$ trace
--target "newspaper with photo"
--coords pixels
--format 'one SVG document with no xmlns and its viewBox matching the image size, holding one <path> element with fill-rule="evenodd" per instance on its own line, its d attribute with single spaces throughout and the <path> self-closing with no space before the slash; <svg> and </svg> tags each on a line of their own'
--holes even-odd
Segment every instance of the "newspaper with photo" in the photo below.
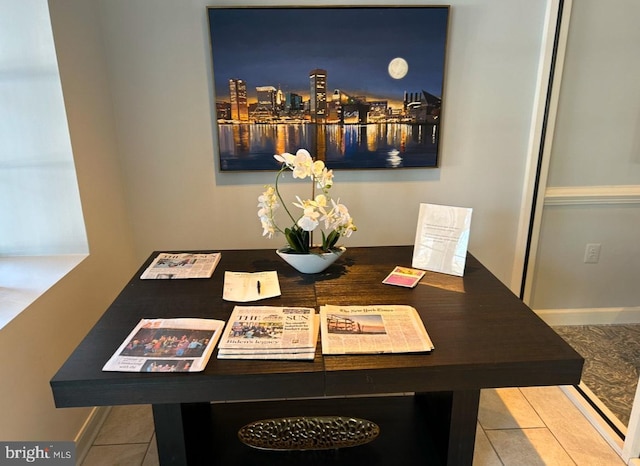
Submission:
<svg viewBox="0 0 640 466">
<path fill-rule="evenodd" d="M 158 255 L 141 275 L 140 279 L 178 279 L 201 278 L 210 278 L 212 275 L 221 257 L 221 253 L 217 252 L 215 253 L 159 253 Z"/>
<path fill-rule="evenodd" d="M 314 314 L 314 321 L 313 342 L 309 347 L 299 348 L 289 348 L 245 349 L 243 348 L 219 349 L 218 354 L 218 359 L 251 359 L 274 360 L 313 360 L 315 357 L 320 322 L 318 314 Z"/>
<path fill-rule="evenodd" d="M 339 306 L 325 305 L 320 308 L 322 354 L 410 353 L 417 352 L 429 352 L 435 348 L 416 309 L 410 306 L 402 305 Z"/>
<path fill-rule="evenodd" d="M 281 354 L 310 353 L 315 351 L 319 329 L 315 319 L 315 310 L 311 308 L 260 306 L 235 306 L 222 335 L 219 343 L 218 358 L 229 357 L 233 355 L 243 355 L 260 354 L 262 359 L 265 354 Z"/>
<path fill-rule="evenodd" d="M 139 322 L 104 366 L 102 371 L 139 372 L 198 372 L 204 369 L 222 332 L 225 322 L 221 320 L 189 318 L 179 318 L 175 319 L 143 319 Z"/>
</svg>

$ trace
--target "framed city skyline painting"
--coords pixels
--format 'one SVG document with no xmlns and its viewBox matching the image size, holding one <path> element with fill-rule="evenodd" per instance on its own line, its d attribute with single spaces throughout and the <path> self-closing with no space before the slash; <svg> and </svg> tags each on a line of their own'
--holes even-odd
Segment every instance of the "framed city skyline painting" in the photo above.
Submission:
<svg viewBox="0 0 640 466">
<path fill-rule="evenodd" d="M 332 169 L 388 169 L 438 167 L 439 158 L 449 6 L 407 6 L 399 7 L 213 7 L 207 8 L 212 55 L 216 126 L 220 171 L 276 170 L 281 167 L 272 155 L 304 148 Z"/>
</svg>

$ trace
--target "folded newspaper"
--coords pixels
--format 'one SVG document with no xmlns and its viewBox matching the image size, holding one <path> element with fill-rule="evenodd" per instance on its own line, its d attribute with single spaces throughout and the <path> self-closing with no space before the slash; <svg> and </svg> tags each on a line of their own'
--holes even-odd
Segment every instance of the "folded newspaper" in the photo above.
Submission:
<svg viewBox="0 0 640 466">
<path fill-rule="evenodd" d="M 410 306 L 402 305 L 342 306 L 325 305 L 320 308 L 322 350 L 323 354 L 407 353 L 418 352 L 429 352 L 435 348 L 416 309 Z"/>
<path fill-rule="evenodd" d="M 192 253 L 159 253 L 158 255 L 141 275 L 140 279 L 178 279 L 201 278 L 207 278 L 211 277 L 221 257 L 221 253 L 204 253 L 200 254 Z"/>
<path fill-rule="evenodd" d="M 218 348 L 218 359 L 314 359 L 319 329 L 319 321 L 314 309 L 308 308 L 257 306 L 235 306 L 222 335 Z"/>
<path fill-rule="evenodd" d="M 109 360 L 103 367 L 103 371 L 140 372 L 196 372 L 204 369 L 222 332 L 225 322 L 220 320 L 188 318 L 176 319 L 142 319 L 136 326 Z"/>
</svg>

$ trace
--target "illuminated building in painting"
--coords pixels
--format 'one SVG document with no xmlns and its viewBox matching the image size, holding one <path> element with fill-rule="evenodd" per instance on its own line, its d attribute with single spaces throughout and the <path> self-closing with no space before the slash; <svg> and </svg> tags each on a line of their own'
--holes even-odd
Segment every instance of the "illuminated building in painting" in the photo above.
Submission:
<svg viewBox="0 0 640 466">
<path fill-rule="evenodd" d="M 369 101 L 368 103 L 370 107 L 369 110 L 369 121 L 384 121 L 390 114 L 390 109 L 387 100 L 376 100 L 374 101 Z"/>
<path fill-rule="evenodd" d="M 404 112 L 407 118 L 410 118 L 413 123 L 422 123 L 435 124 L 439 123 L 439 118 L 442 102 L 440 98 L 422 90 L 421 92 L 409 93 L 405 92 L 403 101 Z"/>
<path fill-rule="evenodd" d="M 231 119 L 239 121 L 248 121 L 248 113 L 247 92 L 246 83 L 240 79 L 230 79 L 229 82 L 230 99 L 231 107 Z"/>
<path fill-rule="evenodd" d="M 257 99 L 257 105 L 252 114 L 252 119 L 263 121 L 268 120 L 277 115 L 276 108 L 277 110 L 277 91 L 275 87 L 271 86 L 260 86 L 256 87 Z"/>
<path fill-rule="evenodd" d="M 327 113 L 327 74 L 326 70 L 320 69 L 314 69 L 309 73 L 310 83 L 310 114 L 312 122 L 324 123 L 326 121 Z"/>
<path fill-rule="evenodd" d="M 303 100 L 301 95 L 295 93 L 289 92 L 285 94 L 285 111 L 288 112 L 300 111 L 303 110 Z"/>
<path fill-rule="evenodd" d="M 337 122 L 343 124 L 366 124 L 368 121 L 368 114 L 370 107 L 366 100 L 366 96 L 352 96 L 343 91 L 335 89 L 331 99 L 331 104 L 329 108 L 329 114 L 331 122 Z"/>
<path fill-rule="evenodd" d="M 231 119 L 231 107 L 229 103 L 227 102 L 216 102 L 216 118 L 219 120 L 227 120 Z"/>
<path fill-rule="evenodd" d="M 285 100 L 285 96 L 283 92 L 279 87 L 276 94 L 276 107 L 281 110 L 284 106 Z"/>
</svg>

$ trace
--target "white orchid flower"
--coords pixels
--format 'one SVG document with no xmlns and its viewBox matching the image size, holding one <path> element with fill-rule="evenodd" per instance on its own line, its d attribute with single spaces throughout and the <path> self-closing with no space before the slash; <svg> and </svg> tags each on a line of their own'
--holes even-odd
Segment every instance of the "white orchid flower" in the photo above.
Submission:
<svg viewBox="0 0 640 466">
<path fill-rule="evenodd" d="M 321 209 L 325 208 L 328 204 L 328 202 L 327 198 L 324 194 L 320 194 L 315 197 L 314 202 L 315 206 Z"/>
<path fill-rule="evenodd" d="M 310 206 L 304 209 L 304 215 L 298 220 L 297 225 L 301 228 L 306 231 L 313 231 L 319 224 L 318 220 L 320 213 L 316 211 L 314 207 Z"/>
<path fill-rule="evenodd" d="M 295 159 L 295 155 L 288 153 L 285 153 L 281 154 L 275 154 L 274 157 L 278 162 L 286 164 L 288 167 L 292 167 Z"/>
<path fill-rule="evenodd" d="M 282 165 L 276 177 L 275 186 L 267 185 L 264 192 L 258 197 L 258 213 L 263 231 L 263 235 L 270 238 L 279 233 L 285 233 L 290 249 L 302 253 L 308 253 L 311 248 L 309 233 L 323 223 L 322 240 L 322 250 L 328 251 L 333 249 L 339 236 L 349 237 L 357 229 L 346 206 L 332 199 L 329 192 L 333 185 L 333 171 L 328 169 L 323 161 L 319 160 L 314 161 L 307 149 L 299 149 L 294 155 L 287 152 L 273 156 Z M 312 178 L 312 184 L 322 191 L 313 198 L 303 200 L 297 195 L 292 205 L 304 211 L 299 217 L 291 213 L 278 191 L 278 179 L 288 170 L 293 171 L 293 177 L 299 179 Z M 283 209 L 293 224 L 291 228 L 280 229 L 275 220 L 275 212 L 279 207 Z"/>
<path fill-rule="evenodd" d="M 323 171 L 325 171 L 325 165 L 323 161 L 319 160 L 313 162 L 311 170 L 313 177 L 317 179 L 318 178 L 322 177 Z"/>
<path fill-rule="evenodd" d="M 310 199 L 305 200 L 301 200 L 299 196 L 296 196 L 296 198 L 298 202 L 293 202 L 293 205 L 302 209 L 305 209 L 309 207 L 313 201 L 309 200 Z"/>
<path fill-rule="evenodd" d="M 319 175 L 315 177 L 317 187 L 321 189 L 326 192 L 330 189 L 333 183 L 333 170 L 326 170 L 326 166 Z"/>
<path fill-rule="evenodd" d="M 261 236 L 266 236 L 270 239 L 275 235 L 276 231 L 275 225 L 272 219 L 268 217 L 261 217 L 261 223 L 263 230 L 263 235 Z"/>
<path fill-rule="evenodd" d="M 293 177 L 301 179 L 312 176 L 312 171 L 313 161 L 308 151 L 304 149 L 301 149 L 297 151 L 293 164 Z"/>
</svg>

